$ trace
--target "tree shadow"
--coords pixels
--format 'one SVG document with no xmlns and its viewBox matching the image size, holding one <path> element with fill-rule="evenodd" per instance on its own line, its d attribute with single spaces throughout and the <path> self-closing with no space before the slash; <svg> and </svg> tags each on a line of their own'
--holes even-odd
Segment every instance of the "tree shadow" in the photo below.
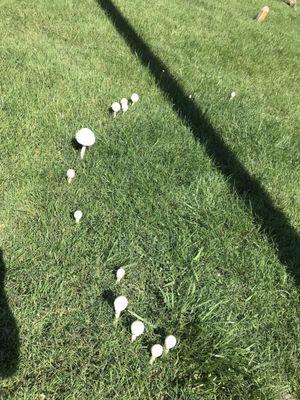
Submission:
<svg viewBox="0 0 300 400">
<path fill-rule="evenodd" d="M 290 223 L 286 215 L 278 208 L 274 204 L 270 196 L 258 180 L 251 175 L 224 141 L 219 133 L 213 127 L 205 114 L 193 100 L 185 93 L 184 89 L 177 81 L 163 62 L 143 40 L 111 0 L 97 0 L 99 5 L 110 19 L 118 33 L 123 37 L 133 54 L 138 57 L 142 65 L 147 68 L 154 78 L 157 86 L 168 99 L 177 115 L 192 132 L 194 136 L 201 144 L 217 169 L 224 175 L 233 193 L 238 195 L 245 203 L 253 215 L 255 222 L 267 236 L 269 241 L 276 250 L 280 261 L 286 266 L 287 270 L 293 277 L 296 284 L 300 284 L 300 235 Z"/>
<path fill-rule="evenodd" d="M 0 249 L 0 378 L 6 378 L 14 374 L 18 368 L 19 360 L 19 332 L 17 324 L 15 319 L 10 309 L 8 301 L 4 290 L 6 267 L 3 258 L 3 253 Z"/>
</svg>

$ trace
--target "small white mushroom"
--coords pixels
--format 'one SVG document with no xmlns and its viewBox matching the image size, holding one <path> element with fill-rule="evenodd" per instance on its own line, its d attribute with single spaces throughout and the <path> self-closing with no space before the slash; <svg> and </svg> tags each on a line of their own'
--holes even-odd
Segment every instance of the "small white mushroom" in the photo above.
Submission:
<svg viewBox="0 0 300 400">
<path fill-rule="evenodd" d="M 129 107 L 128 108 L 128 104 L 123 104 L 122 107 L 123 113 L 127 112 Z"/>
<path fill-rule="evenodd" d="M 176 346 L 177 341 L 175 336 L 171 335 L 170 335 L 165 338 L 165 343 L 166 353 L 170 350 Z"/>
<path fill-rule="evenodd" d="M 230 96 L 230 100 L 234 98 L 236 96 L 236 92 L 232 91 L 234 92 L 231 92 Z"/>
<path fill-rule="evenodd" d="M 125 275 L 125 270 L 123 268 L 119 268 L 116 273 L 117 281 L 117 283 L 121 281 Z"/>
<path fill-rule="evenodd" d="M 156 358 L 160 357 L 163 353 L 163 348 L 160 344 L 156 344 L 151 347 L 151 355 L 150 364 L 153 364 L 156 359 Z"/>
<path fill-rule="evenodd" d="M 133 105 L 137 102 L 139 101 L 139 95 L 135 93 L 133 95 L 132 93 L 131 100 Z"/>
<path fill-rule="evenodd" d="M 82 211 L 78 210 L 74 212 L 74 218 L 77 224 L 78 223 L 79 223 L 83 215 Z"/>
<path fill-rule="evenodd" d="M 68 169 L 67 171 L 67 175 L 68 183 L 71 183 L 72 180 L 75 176 L 75 170 L 73 169 Z"/>
<path fill-rule="evenodd" d="M 122 311 L 124 311 L 128 306 L 128 301 L 126 297 L 124 296 L 118 296 L 114 301 L 115 317 L 116 321 L 120 316 Z"/>
<path fill-rule="evenodd" d="M 119 103 L 118 102 L 114 102 L 111 107 L 113 111 L 114 115 L 115 118 L 117 114 L 117 112 L 119 112 L 121 108 L 121 107 Z"/>
<path fill-rule="evenodd" d="M 131 340 L 133 343 L 137 338 L 137 337 L 141 336 L 144 332 L 145 328 L 144 323 L 138 320 L 135 320 L 131 325 L 131 331 L 132 335 Z"/>
<path fill-rule="evenodd" d="M 126 98 L 122 98 L 120 104 L 121 102 L 122 109 L 123 107 L 123 105 L 128 105 L 128 99 Z"/>
<path fill-rule="evenodd" d="M 81 159 L 83 159 L 87 147 L 88 147 L 92 146 L 95 142 L 95 136 L 93 132 L 88 128 L 81 128 L 76 134 L 76 139 L 79 144 L 83 146 L 82 147 L 80 154 Z"/>
</svg>

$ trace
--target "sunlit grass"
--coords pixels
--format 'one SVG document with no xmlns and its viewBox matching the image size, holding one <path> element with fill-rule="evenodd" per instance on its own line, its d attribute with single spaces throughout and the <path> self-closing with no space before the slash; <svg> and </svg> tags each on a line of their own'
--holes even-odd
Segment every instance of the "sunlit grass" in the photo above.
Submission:
<svg viewBox="0 0 300 400">
<path fill-rule="evenodd" d="M 2 40 L 0 50 L 0 132 L 1 136 L 0 171 L 0 244 L 7 270 L 5 289 L 10 306 L 20 329 L 20 364 L 15 375 L 0 382 L 0 394 L 5 400 L 33 399 L 44 393 L 47 399 L 162 399 L 279 399 L 286 393 L 299 394 L 299 354 L 300 332 L 298 289 L 278 258 L 276 249 L 255 221 L 249 207 L 231 191 L 230 186 L 158 89 L 151 74 L 130 51 L 96 1 L 15 1 L 4 1 L 0 9 Z M 251 174 L 259 180 L 296 229 L 300 228 L 299 127 L 299 16 L 281 1 L 270 0 L 271 14 L 262 26 L 252 19 L 262 4 L 255 0 L 245 2 L 197 0 L 147 3 L 143 0 L 124 2 L 117 0 L 116 4 L 143 38 L 153 49 L 196 102 Z M 72 141 L 76 131 L 87 126 L 95 132 L 96 142 L 81 161 Z M 166 334 L 176 334 L 178 346 L 150 367 L 150 345 L 162 343 Z M 141 100 L 123 115 L 114 118 L 107 112 L 112 103 L 137 92 Z M 111 299 L 122 294 L 129 298 L 129 307 L 115 327 Z M 139 316 L 146 325 L 145 334 L 131 345 L 130 325 Z M 126 269 L 126 277 L 116 286 L 115 275 L 117 266 Z M 78 208 L 84 213 L 80 224 L 75 223 L 72 215 Z M 71 184 L 67 183 L 66 172 L 71 167 L 77 172 Z M 236 98 L 229 100 L 231 91 L 236 91 Z"/>
</svg>

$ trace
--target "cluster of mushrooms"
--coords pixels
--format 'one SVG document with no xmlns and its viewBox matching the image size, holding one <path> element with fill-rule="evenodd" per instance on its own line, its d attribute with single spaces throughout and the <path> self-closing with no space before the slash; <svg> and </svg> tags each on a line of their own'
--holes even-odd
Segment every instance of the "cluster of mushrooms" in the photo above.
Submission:
<svg viewBox="0 0 300 400">
<path fill-rule="evenodd" d="M 151 348 L 151 353 L 150 364 L 152 365 L 157 358 L 161 357 L 165 350 L 166 355 L 170 350 L 176 346 L 177 341 L 175 335 L 168 335 L 165 339 L 164 343 L 164 347 L 160 344 L 154 344 Z M 117 322 L 122 312 L 125 311 L 128 306 L 128 299 L 124 296 L 119 296 L 114 300 L 115 320 Z M 131 341 L 134 342 L 137 338 L 143 334 L 145 330 L 145 326 L 142 321 L 136 320 L 131 325 Z M 123 279 L 125 275 L 125 271 L 123 268 L 119 268 L 116 273 L 117 283 Z"/>
<path fill-rule="evenodd" d="M 122 109 L 123 113 L 127 112 L 129 108 L 129 103 L 127 98 L 122 98 L 120 102 L 114 102 L 111 107 L 111 109 L 113 113 L 114 118 L 116 117 L 118 112 Z M 131 96 L 130 100 L 132 105 L 133 105 L 139 101 L 139 95 L 135 93 Z"/>
<path fill-rule="evenodd" d="M 83 159 L 86 149 L 95 143 L 95 134 L 88 128 L 81 128 L 76 134 L 75 138 L 79 145 L 81 145 L 80 158 Z M 177 341 L 175 336 L 170 335 L 165 338 L 164 347 L 160 344 L 154 344 L 151 348 L 151 353 L 150 364 L 152 365 L 157 358 L 161 357 L 164 352 L 166 353 L 176 346 Z M 115 320 L 116 323 L 120 317 L 122 312 L 125 311 L 128 306 L 128 299 L 124 296 L 119 296 L 114 300 Z M 131 341 L 133 342 L 145 332 L 145 326 L 142 321 L 136 320 L 131 325 Z M 112 104 L 111 108 L 115 117 L 122 108 L 123 113 L 128 110 L 128 101 L 126 98 L 122 98 L 120 103 L 116 102 Z M 125 275 L 125 271 L 122 267 L 117 270 L 116 277 L 117 283 L 123 279 Z M 67 176 L 68 183 L 71 183 L 76 174 L 74 169 L 68 169 Z M 82 210 L 76 210 L 74 214 L 75 223 L 79 223 L 83 215 Z M 134 105 L 139 99 L 139 95 L 135 93 L 131 97 L 131 104 Z"/>
</svg>

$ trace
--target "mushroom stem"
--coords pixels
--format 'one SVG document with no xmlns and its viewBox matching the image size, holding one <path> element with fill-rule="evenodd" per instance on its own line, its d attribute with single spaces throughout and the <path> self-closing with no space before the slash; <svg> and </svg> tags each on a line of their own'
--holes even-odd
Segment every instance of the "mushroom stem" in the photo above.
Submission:
<svg viewBox="0 0 300 400">
<path fill-rule="evenodd" d="M 153 355 L 150 360 L 150 364 L 151 366 L 154 362 L 156 358 L 157 357 L 153 357 Z"/>
<path fill-rule="evenodd" d="M 114 326 L 117 326 L 120 318 L 121 313 L 116 313 L 115 316 L 113 323 Z"/>
<path fill-rule="evenodd" d="M 134 342 L 137 338 L 137 336 L 136 335 L 132 335 L 131 340 L 131 342 Z"/>
<path fill-rule="evenodd" d="M 73 178 L 70 176 L 68 178 L 68 183 L 70 184 L 71 183 Z"/>
<path fill-rule="evenodd" d="M 82 146 L 82 148 L 80 154 L 80 158 L 83 159 L 86 149 L 86 146 Z"/>
</svg>

